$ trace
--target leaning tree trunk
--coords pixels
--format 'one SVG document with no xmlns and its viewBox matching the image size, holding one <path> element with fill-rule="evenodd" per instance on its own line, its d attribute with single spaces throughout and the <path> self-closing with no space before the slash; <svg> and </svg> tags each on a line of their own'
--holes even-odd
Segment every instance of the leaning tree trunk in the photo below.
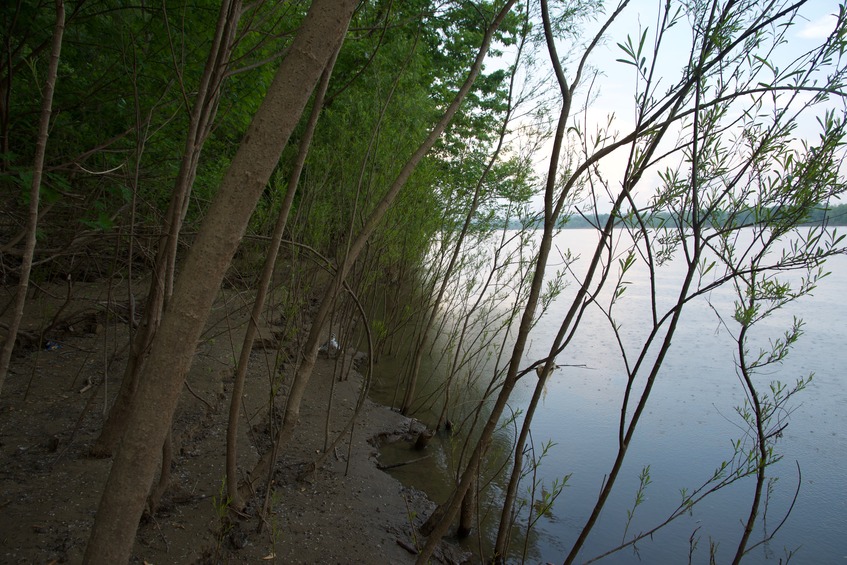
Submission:
<svg viewBox="0 0 847 565">
<path fill-rule="evenodd" d="M 166 213 L 163 226 L 164 236 L 159 246 L 141 325 L 132 342 L 128 361 L 117 397 L 104 424 L 99 437 L 91 451 L 94 456 L 109 456 L 116 448 L 126 428 L 126 419 L 135 397 L 145 360 L 160 324 L 164 309 L 171 296 L 179 235 L 197 170 L 203 146 L 211 131 L 211 126 L 216 115 L 226 71 L 226 64 L 234 47 L 233 43 L 242 8 L 241 0 L 225 0 L 221 6 L 211 47 L 195 98 L 195 104 L 191 111 L 185 146 L 169 207 Z"/>
<path fill-rule="evenodd" d="M 53 32 L 50 58 L 43 96 L 30 193 L 27 227 L 20 274 L 14 308 L 6 339 L 0 352 L 0 394 L 3 387 L 24 309 L 36 240 L 40 192 L 40 184 L 42 176 L 54 93 L 65 23 L 65 12 L 63 0 L 56 0 L 56 20 Z"/>
<path fill-rule="evenodd" d="M 416 562 L 421 565 L 428 562 L 437 545 L 446 533 L 457 513 L 461 503 L 476 477 L 476 470 L 489 446 L 500 417 L 517 382 L 519 369 L 540 297 L 547 263 L 552 245 L 552 239 L 558 207 L 554 205 L 559 156 L 562 150 L 566 121 L 570 111 L 569 89 L 563 84 L 564 99 L 551 152 L 550 166 L 547 177 L 544 200 L 544 228 L 529 293 L 513 348 L 506 376 L 476 446 L 453 494 L 448 501 L 438 508 L 426 522 L 428 539 Z M 560 81 L 564 83 L 563 77 L 559 74 Z"/>
<path fill-rule="evenodd" d="M 314 0 L 266 96 L 254 117 L 225 176 L 188 255 L 142 373 L 134 405 L 128 416 L 127 428 L 105 487 L 84 559 L 86 563 L 103 564 L 126 563 L 129 559 L 146 495 L 156 471 L 159 450 L 168 432 L 197 343 L 224 275 L 239 244 L 257 202 L 329 59 L 343 39 L 344 32 L 358 2 L 354 0 Z"/>
<path fill-rule="evenodd" d="M 448 285 L 453 276 L 466 237 L 480 202 L 485 180 L 495 164 L 502 150 L 508 125 L 511 121 L 513 92 L 516 72 L 512 72 L 510 80 L 510 87 L 507 102 L 507 110 L 500 129 L 497 146 L 488 161 L 476 184 L 472 201 L 466 215 L 447 267 L 442 279 L 438 294 L 433 303 L 426 323 L 419 340 L 415 354 L 401 409 L 402 415 L 408 415 L 415 397 L 416 388 L 424 351 L 426 347 L 428 338 Z M 523 48 L 522 40 L 519 50 Z M 439 417 L 439 424 L 436 429 L 440 426 L 441 422 Z"/>
<path fill-rule="evenodd" d="M 241 509 L 244 503 L 238 491 L 237 466 L 237 439 L 238 421 L 246 375 L 253 345 L 258 329 L 258 322 L 263 312 L 267 294 L 271 281 L 282 239 L 304 164 L 308 153 L 332 72 L 340 48 L 340 44 L 322 74 L 309 117 L 294 167 L 289 177 L 287 190 L 271 239 L 248 326 L 244 338 L 238 362 L 230 405 L 226 444 L 226 475 L 227 491 L 234 508 Z"/>
<path fill-rule="evenodd" d="M 467 492 L 476 478 L 477 469 L 498 425 L 500 416 L 505 408 L 518 379 L 518 373 L 541 292 L 546 265 L 552 245 L 553 221 L 551 212 L 552 190 L 549 184 L 545 200 L 545 225 L 527 304 L 523 313 L 510 360 L 508 371 L 476 446 L 455 490 L 448 501 L 438 508 L 427 521 L 425 534 L 429 537 L 416 562 L 421 565 L 427 564 L 436 547 L 451 525 Z M 556 144 L 561 144 L 561 140 L 557 135 Z"/>
<path fill-rule="evenodd" d="M 363 250 L 372 234 L 417 166 L 448 126 L 480 72 L 494 34 L 517 0 L 508 0 L 487 29 L 468 76 L 439 121 L 422 144 L 409 159 L 389 189 L 368 218 L 328 287 L 318 310 L 313 319 L 312 326 L 303 349 L 303 359 L 296 372 L 289 393 L 282 425 L 275 439 L 276 449 L 269 450 L 259 461 L 250 475 L 249 482 L 244 488 L 249 490 L 257 481 L 266 476 L 273 463 L 273 453 L 280 454 L 290 439 L 299 421 L 300 406 L 314 368 L 324 325 L 337 295 L 341 290 L 347 275 Z"/>
<path fill-rule="evenodd" d="M 479 467 L 477 463 L 476 475 L 472 480 L 463 498 L 461 506 L 459 526 L 457 531 L 457 535 L 460 539 L 464 539 L 470 536 L 477 513 L 478 497 L 478 477 Z"/>
</svg>

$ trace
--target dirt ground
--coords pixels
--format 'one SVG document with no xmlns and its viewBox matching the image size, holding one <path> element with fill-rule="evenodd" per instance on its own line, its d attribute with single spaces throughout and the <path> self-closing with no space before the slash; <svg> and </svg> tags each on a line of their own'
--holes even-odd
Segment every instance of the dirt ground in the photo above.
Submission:
<svg viewBox="0 0 847 565">
<path fill-rule="evenodd" d="M 216 306 L 187 381 L 174 426 L 176 451 L 171 484 L 156 514 L 142 517 L 132 559 L 132 563 L 413 563 L 412 549 L 421 543 L 414 530 L 435 506 L 421 493 L 407 488 L 378 468 L 378 441 L 410 441 L 408 433 L 417 423 L 367 400 L 354 426 L 351 445 L 348 433 L 314 473 L 301 476 L 324 450 L 327 404 L 333 391 L 329 438 L 334 438 L 346 427 L 361 390 L 362 376 L 354 371 L 348 380 L 333 378 L 339 359 L 319 358 L 301 413 L 301 421 L 291 445 L 278 459 L 267 521 L 256 517 L 264 496 L 258 496 L 243 517 L 229 513 L 222 492 L 227 415 L 234 361 L 240 348 L 248 299 L 234 290 Z M 112 459 L 91 458 L 88 451 L 98 435 L 108 405 L 120 385 L 130 324 L 120 314 L 122 301 L 117 290 L 76 284 L 72 306 L 64 309 L 65 289 L 43 286 L 28 308 L 24 326 L 25 349 L 15 354 L 0 401 L 0 563 L 80 563 Z M 239 472 L 247 472 L 270 442 L 268 413 L 270 381 L 275 350 L 254 348 L 239 430 Z M 463 560 L 447 545 L 438 558 L 445 563 Z M 261 333 L 270 337 L 274 322 L 267 322 Z M 48 336 L 39 332 L 53 324 Z"/>
</svg>

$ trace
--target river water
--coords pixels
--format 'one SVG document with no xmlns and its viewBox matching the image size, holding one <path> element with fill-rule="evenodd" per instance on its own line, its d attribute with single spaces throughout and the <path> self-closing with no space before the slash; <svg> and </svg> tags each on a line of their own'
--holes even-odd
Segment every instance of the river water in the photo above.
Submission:
<svg viewBox="0 0 847 565">
<path fill-rule="evenodd" d="M 847 395 L 842 374 L 847 362 L 844 321 L 847 316 L 847 256 L 830 258 L 825 269 L 831 272 L 812 293 L 765 320 L 754 332 L 753 349 L 781 336 L 796 315 L 805 321 L 804 332 L 786 360 L 756 378 L 763 389 L 773 380 L 789 383 L 814 372 L 812 383 L 790 400 L 786 426 L 774 449 L 784 457 L 767 471 L 775 480 L 770 486 L 765 520 L 758 520 L 751 544 L 781 525 L 799 485 L 797 502 L 773 539 L 750 551 L 745 563 L 778 563 L 793 552 L 792 563 L 847 563 L 847 472 Z M 745 398 L 735 367 L 736 351 L 732 323 L 720 324 L 715 311 L 730 319 L 735 294 L 726 287 L 688 305 L 659 375 L 614 490 L 578 559 L 585 561 L 620 544 L 626 528 L 629 536 L 656 527 L 680 504 L 682 488 L 689 493 L 708 480 L 716 469 L 733 455 L 732 441 L 745 438 L 744 422 L 736 411 Z M 563 365 L 551 375 L 531 429 L 537 451 L 544 442 L 553 442 L 536 471 L 537 494 L 567 476 L 567 481 L 551 510 L 536 522 L 525 546 L 523 536 L 516 534 L 511 547 L 513 561 L 561 563 L 590 513 L 615 456 L 625 372 L 613 331 L 598 309 L 589 307 L 572 342 L 556 361 Z M 741 480 L 707 497 L 690 512 L 641 542 L 602 559 L 602 563 L 686 563 L 692 551 L 694 563 L 708 563 L 711 545 L 718 564 L 732 560 L 753 495 L 753 478 Z M 432 458 L 395 470 L 398 479 L 427 492 L 433 500 L 442 501 L 449 491 L 450 467 L 457 440 L 442 437 L 431 446 Z M 616 308 L 621 338 L 630 355 L 644 337 L 650 294 L 643 271 L 636 267 L 627 273 L 627 290 Z M 533 330 L 526 363 L 545 357 L 575 291 L 574 283 L 561 292 Z M 565 230 L 556 236 L 556 248 L 582 258 L 572 265 L 577 278 L 584 268 L 597 236 L 590 230 Z M 670 305 L 685 265 L 677 259 L 663 266 L 657 273 L 657 293 Z M 402 372 L 399 359 L 380 362 L 375 394 L 382 402 L 390 402 L 394 376 Z M 528 403 L 535 385 L 535 377 L 521 379 L 509 405 L 517 412 Z M 503 480 L 493 480 L 483 499 L 483 513 L 497 513 Z M 437 384 L 444 367 L 435 351 L 422 370 L 432 374 L 421 394 Z M 486 520 L 478 537 L 466 542 L 470 548 L 489 548 L 496 520 Z M 649 465 L 650 481 L 627 529 L 628 511 L 633 509 L 642 470 Z M 514 437 L 514 426 L 504 426 L 495 443 L 505 453 Z M 398 445 L 382 455 L 391 461 L 411 457 Z M 527 480 L 520 491 L 529 500 Z M 423 411 L 418 416 L 432 421 L 433 415 Z"/>
</svg>

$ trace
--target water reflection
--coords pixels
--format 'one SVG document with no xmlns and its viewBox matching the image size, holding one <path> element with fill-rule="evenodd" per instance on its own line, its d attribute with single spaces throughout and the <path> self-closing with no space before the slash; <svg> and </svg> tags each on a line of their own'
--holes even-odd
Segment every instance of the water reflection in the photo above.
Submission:
<svg viewBox="0 0 847 565">
<path fill-rule="evenodd" d="M 708 480 L 716 467 L 733 455 L 731 441 L 745 435 L 735 410 L 745 399 L 735 373 L 732 335 L 719 324 L 713 309 L 726 313 L 732 306 L 732 293 L 721 289 L 687 307 L 614 491 L 580 557 L 587 559 L 621 543 L 642 470 L 649 464 L 651 481 L 629 527 L 630 535 L 660 524 L 680 503 L 682 488 L 689 491 Z M 795 460 L 803 470 L 800 498 L 775 540 L 752 551 L 746 562 L 773 562 L 802 546 L 797 558 L 802 562 L 838 562 L 847 554 L 847 544 L 840 531 L 847 518 L 846 478 L 839 470 L 847 455 L 845 400 L 847 393 L 839 381 L 840 370 L 847 362 L 841 323 L 846 310 L 839 294 L 847 285 L 847 258 L 837 256 L 827 264 L 832 274 L 808 297 L 765 321 L 756 331 L 762 343 L 782 333 L 795 315 L 807 319 L 806 332 L 787 360 L 768 377 L 788 382 L 814 371 L 814 383 L 798 396 L 794 412 L 777 447 L 786 457 L 770 469 L 769 476 L 779 477 L 769 497 L 767 520 L 757 523 L 756 535 L 775 528 L 791 504 L 798 477 Z M 596 312 L 588 311 L 574 340 L 556 361 L 567 364 L 552 375 L 532 428 L 536 447 L 548 440 L 555 442 L 538 471 L 538 479 L 547 486 L 567 475 L 571 475 L 551 514 L 539 520 L 530 539 L 528 562 L 561 561 L 589 514 L 615 454 L 625 371 L 608 323 Z M 696 539 L 695 561 L 707 560 L 710 541 L 718 542 L 718 562 L 729 560 L 741 533 L 740 519 L 749 512 L 751 481 L 740 481 L 708 498 L 687 515 L 638 545 L 605 558 L 602 563 L 667 563 L 684 561 Z M 403 482 L 423 489 L 437 502 L 445 499 L 453 482 L 459 440 L 444 435 L 430 448 L 435 455 L 419 464 L 402 467 L 393 472 Z M 643 316 L 650 311 L 645 284 L 630 284 L 616 314 L 625 348 L 634 347 L 643 339 Z M 544 357 L 570 300 L 567 290 L 550 308 L 533 331 L 527 362 Z M 504 477 L 491 477 L 482 514 L 494 514 L 472 545 L 490 549 L 498 515 L 498 499 L 504 487 Z M 375 393 L 379 400 L 390 404 L 395 377 L 403 371 L 399 358 L 380 364 Z M 593 244 L 593 231 L 567 230 L 558 236 L 556 246 L 586 257 Z M 659 271 L 658 291 L 670 301 L 683 268 L 678 262 L 670 262 Z M 512 451 L 514 425 L 504 426 L 494 441 L 496 454 L 486 476 Z M 433 394 L 445 369 L 432 358 L 421 374 L 433 375 L 420 395 Z M 510 404 L 516 412 L 529 400 L 535 378 L 520 382 Z M 456 389 L 465 413 L 475 405 L 474 400 L 484 386 Z M 382 452 L 383 462 L 408 455 L 400 444 Z M 518 560 L 524 541 L 518 538 L 512 541 L 513 556 Z M 432 423 L 438 414 L 423 410 L 415 416 Z M 641 280 L 638 272 L 630 273 L 633 281 Z"/>
</svg>

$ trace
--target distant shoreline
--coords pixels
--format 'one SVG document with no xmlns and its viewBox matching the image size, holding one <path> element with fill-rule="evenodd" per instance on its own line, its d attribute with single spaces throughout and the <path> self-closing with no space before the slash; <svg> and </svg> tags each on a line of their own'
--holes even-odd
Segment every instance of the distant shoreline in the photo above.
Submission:
<svg viewBox="0 0 847 565">
<path fill-rule="evenodd" d="M 847 226 L 847 204 L 842 204 L 833 207 L 814 210 L 808 221 L 798 224 L 799 227 L 823 226 L 832 227 Z M 557 229 L 598 229 L 597 225 L 604 226 L 608 221 L 610 214 L 604 213 L 591 218 L 598 224 L 594 225 L 581 216 L 576 215 L 568 217 L 566 221 L 560 223 Z M 517 220 L 511 220 L 504 226 L 508 229 L 543 229 L 543 221 L 539 218 L 525 224 Z M 672 228 L 676 227 L 674 216 L 661 214 L 656 216 L 649 226 L 658 229 L 663 227 Z M 751 226 L 762 223 L 766 220 L 756 222 L 752 211 L 741 214 L 735 214 L 737 219 L 735 225 Z M 615 227 L 624 227 L 624 221 L 620 219 Z"/>
</svg>

